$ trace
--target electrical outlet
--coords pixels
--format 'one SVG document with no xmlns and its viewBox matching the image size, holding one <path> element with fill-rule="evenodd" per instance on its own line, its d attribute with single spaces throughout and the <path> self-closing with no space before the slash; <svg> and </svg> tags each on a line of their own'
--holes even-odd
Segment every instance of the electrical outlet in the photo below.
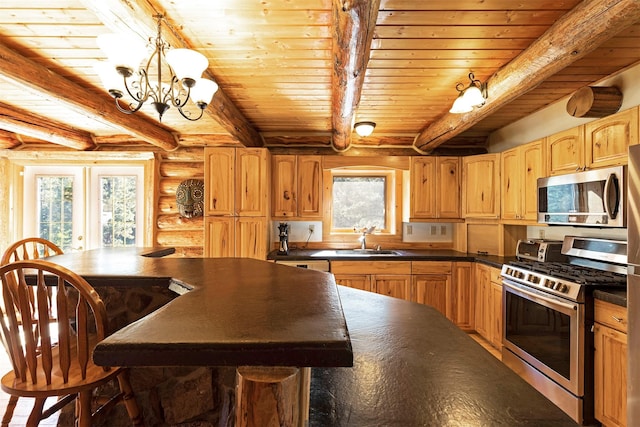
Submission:
<svg viewBox="0 0 640 427">
<path fill-rule="evenodd" d="M 412 230 L 412 225 L 407 225 L 406 228 L 406 234 L 408 235 L 412 235 L 413 231 Z"/>
<path fill-rule="evenodd" d="M 315 225 L 311 224 L 308 226 L 308 230 L 310 234 L 314 233 L 315 227 Z"/>
<path fill-rule="evenodd" d="M 541 239 L 545 239 L 545 230 L 541 230 L 543 229 L 539 230 L 539 238 Z"/>
</svg>

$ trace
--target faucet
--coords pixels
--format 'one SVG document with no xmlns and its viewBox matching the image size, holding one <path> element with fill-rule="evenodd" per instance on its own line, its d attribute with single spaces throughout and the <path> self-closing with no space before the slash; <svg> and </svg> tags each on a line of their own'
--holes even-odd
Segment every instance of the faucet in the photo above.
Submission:
<svg viewBox="0 0 640 427">
<path fill-rule="evenodd" d="M 372 226 L 373 227 L 363 227 L 362 229 L 358 230 L 362 233 L 358 240 L 361 244 L 361 250 L 366 250 L 366 235 L 368 234 L 372 234 L 376 227 Z M 354 227 L 354 232 L 358 232 L 359 231 Z"/>
</svg>

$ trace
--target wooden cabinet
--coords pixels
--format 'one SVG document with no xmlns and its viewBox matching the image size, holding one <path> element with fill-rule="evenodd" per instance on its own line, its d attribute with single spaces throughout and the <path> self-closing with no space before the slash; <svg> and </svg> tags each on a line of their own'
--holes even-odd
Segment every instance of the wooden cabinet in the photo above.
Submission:
<svg viewBox="0 0 640 427">
<path fill-rule="evenodd" d="M 473 330 L 475 321 L 474 316 L 474 289 L 472 281 L 472 269 L 473 263 L 469 262 L 453 262 L 452 267 L 451 293 L 450 306 L 450 314 L 449 319 L 457 326 L 465 331 L 469 331 Z"/>
<path fill-rule="evenodd" d="M 205 216 L 266 216 L 268 203 L 268 150 L 257 148 L 205 148 L 205 195 L 206 199 Z"/>
<path fill-rule="evenodd" d="M 638 108 L 632 108 L 586 124 L 585 125 L 585 152 L 586 158 L 585 162 L 588 168 L 596 168 L 608 166 L 623 165 L 627 165 L 627 153 L 629 145 L 633 145 L 638 144 Z"/>
<path fill-rule="evenodd" d="M 550 175 L 555 175 L 568 173 L 583 170 L 586 166 L 584 162 L 584 126 L 579 126 L 555 134 L 547 137 L 546 141 L 547 149 L 547 162 Z"/>
<path fill-rule="evenodd" d="M 421 157 L 415 156 L 411 158 L 410 173 L 411 178 L 410 201 L 410 220 L 437 219 L 443 218 L 452 219 L 461 218 L 461 196 L 460 187 L 461 183 L 460 162 L 459 157 Z"/>
<path fill-rule="evenodd" d="M 234 183 L 235 177 L 235 148 L 206 148 L 204 152 L 205 162 L 205 194 L 206 202 L 204 210 L 204 216 L 219 215 L 225 215 L 230 216 L 234 215 L 235 203 L 235 187 Z"/>
<path fill-rule="evenodd" d="M 322 165 L 321 156 L 273 155 L 272 160 L 272 213 L 275 218 L 287 219 L 292 218 L 322 218 Z"/>
<path fill-rule="evenodd" d="M 615 426 L 619 427 L 626 426 L 627 394 L 627 309 L 623 307 L 599 300 L 595 300 L 594 353 L 595 418 L 607 427 Z"/>
<path fill-rule="evenodd" d="M 412 261 L 412 285 L 411 300 L 422 304 L 431 305 L 451 320 L 452 308 L 452 262 L 448 261 Z"/>
<path fill-rule="evenodd" d="M 539 140 L 502 152 L 501 161 L 501 219 L 519 222 L 537 222 L 537 179 L 546 176 L 546 161 L 544 140 Z"/>
<path fill-rule="evenodd" d="M 204 257 L 245 257 L 265 259 L 268 251 L 269 236 L 267 216 L 268 206 L 268 183 L 269 155 L 268 150 L 257 148 L 205 148 L 205 234 Z"/>
<path fill-rule="evenodd" d="M 463 160 L 463 209 L 465 218 L 485 218 L 498 219 L 500 215 L 500 153 L 488 154 L 464 157 Z"/>
<path fill-rule="evenodd" d="M 268 222 L 266 217 L 212 217 L 205 217 L 205 240 L 204 257 L 242 257 L 260 259 L 265 260 L 268 252 Z"/>
<path fill-rule="evenodd" d="M 568 173 L 588 169 L 627 164 L 627 149 L 629 145 L 638 144 L 638 108 L 633 108 L 547 137 L 547 150 L 549 173 L 553 175 Z"/>
<path fill-rule="evenodd" d="M 500 269 L 495 268 L 476 262 L 474 274 L 476 292 L 475 305 L 475 323 L 476 331 L 490 343 L 494 347 L 498 349 L 502 348 L 503 317 L 502 308 L 502 287 L 500 273 Z"/>
<path fill-rule="evenodd" d="M 336 283 L 342 285 L 374 292 L 402 299 L 410 300 L 411 292 L 411 261 L 376 261 L 375 263 L 358 261 L 331 261 L 331 270 L 335 277 Z"/>
</svg>

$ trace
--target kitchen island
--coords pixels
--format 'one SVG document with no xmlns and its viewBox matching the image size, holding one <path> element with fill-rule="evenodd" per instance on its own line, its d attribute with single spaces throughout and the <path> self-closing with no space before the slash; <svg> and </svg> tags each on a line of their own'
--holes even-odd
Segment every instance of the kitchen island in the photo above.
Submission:
<svg viewBox="0 0 640 427">
<path fill-rule="evenodd" d="M 145 258 L 134 252 L 89 251 L 84 254 L 70 254 L 51 258 L 80 273 L 96 287 L 114 281 L 121 286 L 139 286 L 162 283 L 181 294 L 158 310 L 115 333 L 100 345 L 95 357 L 103 363 L 128 366 L 225 365 L 245 365 L 249 356 L 222 352 L 215 354 L 215 349 L 228 349 L 231 342 L 258 335 L 259 331 L 271 337 L 302 333 L 305 328 L 311 335 L 322 334 L 314 341 L 334 344 L 308 351 L 281 344 L 281 354 L 267 351 L 267 357 L 257 357 L 258 363 L 301 363 L 295 366 L 314 366 L 312 373 L 309 424 L 313 426 L 452 426 L 456 425 L 575 426 L 575 422 L 431 307 L 335 285 L 332 275 L 252 260 L 218 259 Z M 300 308 L 291 307 L 292 312 L 283 311 L 282 300 L 295 301 L 307 310 L 323 301 L 334 308 L 341 307 L 344 317 L 338 316 L 328 323 L 314 316 L 301 316 Z M 261 315 L 249 319 L 241 319 L 237 310 L 245 310 L 237 301 L 245 301 Z M 195 343 L 194 336 L 221 339 L 222 343 Z M 329 325 L 340 325 L 340 319 L 346 320 L 346 326 L 324 330 Z M 264 350 L 275 345 L 264 337 Z M 321 288 L 336 289 L 339 301 L 333 300 L 332 291 Z M 259 298 L 251 304 L 249 296 L 254 291 Z"/>
</svg>

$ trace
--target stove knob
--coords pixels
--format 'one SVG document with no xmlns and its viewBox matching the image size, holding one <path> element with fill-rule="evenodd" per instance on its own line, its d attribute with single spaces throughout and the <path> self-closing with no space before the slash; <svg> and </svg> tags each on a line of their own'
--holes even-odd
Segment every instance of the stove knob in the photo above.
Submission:
<svg viewBox="0 0 640 427">
<path fill-rule="evenodd" d="M 567 293 L 568 291 L 568 285 L 561 283 L 557 290 L 562 293 Z"/>
<path fill-rule="evenodd" d="M 540 277 L 536 276 L 530 276 L 529 280 L 530 280 L 531 283 L 538 284 L 540 283 Z"/>
<path fill-rule="evenodd" d="M 547 280 L 546 284 L 545 282 L 545 287 L 553 289 L 556 284 L 556 282 L 552 280 Z"/>
<path fill-rule="evenodd" d="M 524 273 L 520 271 L 515 271 L 514 273 L 514 277 L 519 279 L 523 279 L 524 277 Z"/>
</svg>

